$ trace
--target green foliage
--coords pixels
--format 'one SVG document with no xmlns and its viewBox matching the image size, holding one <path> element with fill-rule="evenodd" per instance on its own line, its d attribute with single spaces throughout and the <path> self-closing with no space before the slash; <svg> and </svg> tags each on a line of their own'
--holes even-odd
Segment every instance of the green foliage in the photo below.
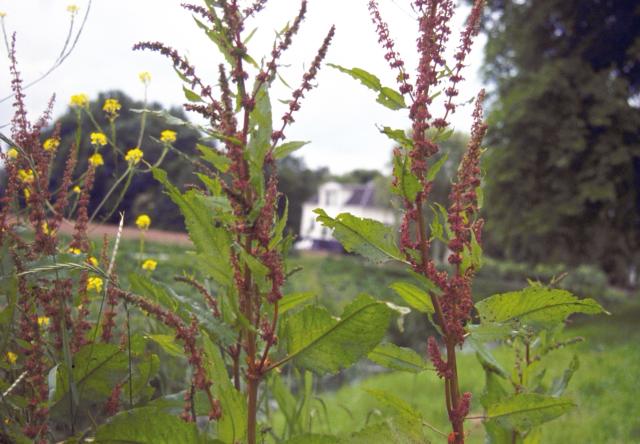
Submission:
<svg viewBox="0 0 640 444">
<path fill-rule="evenodd" d="M 640 69 L 637 44 L 640 14 L 634 1 L 608 2 L 573 0 L 552 0 L 542 4 L 528 0 L 520 2 L 488 1 L 491 13 L 487 15 L 486 78 L 496 84 L 496 99 L 491 117 L 493 122 L 488 153 L 486 202 L 487 226 L 492 252 L 520 261 L 537 262 L 564 262 L 573 266 L 583 263 L 599 264 L 619 285 L 628 285 L 627 276 L 630 265 L 638 269 L 640 237 L 639 232 L 638 179 L 640 171 L 640 111 L 634 101 L 640 86 Z"/>
<path fill-rule="evenodd" d="M 561 323 L 570 314 L 574 313 L 597 314 L 604 312 L 603 308 L 593 299 L 579 299 L 565 290 L 553 289 L 539 285 L 535 285 L 518 292 L 513 292 L 492 296 L 476 304 L 482 324 L 508 324 L 526 326 L 546 326 Z"/>
<path fill-rule="evenodd" d="M 406 371 L 412 373 L 418 373 L 428 369 L 427 362 L 417 353 L 411 349 L 397 346 L 391 343 L 384 343 L 379 345 L 367 355 L 369 359 L 377 364 L 390 369 Z"/>
<path fill-rule="evenodd" d="M 532 393 L 528 394 L 520 394 L 504 399 L 492 404 L 487 407 L 487 424 L 494 422 L 504 428 L 514 429 L 518 431 L 527 431 L 532 428 L 563 415 L 575 407 L 575 404 L 571 401 L 566 399 Z"/>
<path fill-rule="evenodd" d="M 315 306 L 308 306 L 288 318 L 283 327 L 281 335 L 286 345 L 287 360 L 293 359 L 295 364 L 299 367 L 312 370 L 320 374 L 334 372 L 351 365 L 371 351 L 383 338 L 392 315 L 392 310 L 385 304 L 376 300 L 369 296 L 362 294 L 347 306 L 339 319 L 332 317 L 326 309 Z"/>
<path fill-rule="evenodd" d="M 407 108 L 404 99 L 401 93 L 391 88 L 383 86 L 378 78 L 374 75 L 360 68 L 354 68 L 350 69 L 334 64 L 327 64 L 330 66 L 346 74 L 359 81 L 368 88 L 378 93 L 377 102 L 390 109 L 397 110 Z"/>
<path fill-rule="evenodd" d="M 175 416 L 164 413 L 155 408 L 147 407 L 123 412 L 115 416 L 111 421 L 96 430 L 95 442 L 103 444 L 119 444 L 123 443 L 140 444 L 190 444 L 207 442 L 199 434 L 195 424 L 185 422 Z"/>
<path fill-rule="evenodd" d="M 334 218 L 329 217 L 322 209 L 313 210 L 318 216 L 316 220 L 325 226 L 333 230 L 333 234 L 336 239 L 341 242 L 345 249 L 350 252 L 355 252 L 362 255 L 375 263 L 381 263 L 390 260 L 403 261 L 400 250 L 397 245 L 393 229 L 377 221 L 370 219 L 356 217 L 348 213 L 342 213 Z"/>
<path fill-rule="evenodd" d="M 481 324 L 471 329 L 471 343 L 485 372 L 486 382 L 481 402 L 486 411 L 485 429 L 492 442 L 498 444 L 517 442 L 539 442 L 540 425 L 565 414 L 576 406 L 571 399 L 560 398 L 578 367 L 578 362 L 575 355 L 564 371 L 549 384 L 543 382 L 547 371 L 542 361 L 551 351 L 576 341 L 560 342 L 557 337 L 566 318 L 574 313 L 591 314 L 604 313 L 603 309 L 594 299 L 579 299 L 567 291 L 545 287 L 538 283 L 520 291 L 494 295 L 476 304 Z M 504 339 L 514 350 L 515 358 L 514 371 L 509 374 L 483 343 Z M 515 390 L 511 395 L 502 381 L 509 381 Z"/>
</svg>

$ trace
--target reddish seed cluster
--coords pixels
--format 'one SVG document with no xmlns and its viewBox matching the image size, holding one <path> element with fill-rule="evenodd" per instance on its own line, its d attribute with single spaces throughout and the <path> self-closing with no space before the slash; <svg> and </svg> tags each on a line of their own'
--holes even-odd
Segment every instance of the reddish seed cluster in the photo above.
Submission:
<svg viewBox="0 0 640 444">
<path fill-rule="evenodd" d="M 273 145 L 275 145 L 279 140 L 284 139 L 284 130 L 287 125 L 294 122 L 292 114 L 300 109 L 300 99 L 304 97 L 305 91 L 310 91 L 313 87 L 312 82 L 315 78 L 325 57 L 332 40 L 335 34 L 335 26 L 332 26 L 329 31 L 322 44 L 308 71 L 303 76 L 303 84 L 291 94 L 293 98 L 289 103 L 289 111 L 284 114 L 282 118 L 283 124 L 280 130 L 273 133 L 272 136 Z"/>
<path fill-rule="evenodd" d="M 370 0 L 368 7 L 369 11 L 379 37 L 378 41 L 386 51 L 385 58 L 391 68 L 398 71 L 397 81 L 400 86 L 400 92 L 403 94 L 410 94 L 413 90 L 413 86 L 408 82 L 409 76 L 405 71 L 404 66 L 404 62 L 395 48 L 394 42 L 391 38 L 389 33 L 388 26 L 383 20 L 380 14 L 378 5 L 375 0 Z"/>
<path fill-rule="evenodd" d="M 427 352 L 430 359 L 434 366 L 439 377 L 444 378 L 451 378 L 453 374 L 447 362 L 443 360 L 436 340 L 434 337 L 430 336 L 427 343 Z"/>
<path fill-rule="evenodd" d="M 210 416 L 213 420 L 219 418 L 221 414 L 219 403 L 213 399 L 210 388 L 212 384 L 207 375 L 204 365 L 202 350 L 197 346 L 198 324 L 196 318 L 192 317 L 190 324 L 188 325 L 176 314 L 165 309 L 160 306 L 141 297 L 121 290 L 113 286 L 118 298 L 138 307 L 157 320 L 175 331 L 176 338 L 181 341 L 188 361 L 191 365 L 193 369 L 192 383 L 194 387 L 205 392 L 208 396 L 211 406 Z"/>
<path fill-rule="evenodd" d="M 113 388 L 111 393 L 108 399 L 105 404 L 104 409 L 104 413 L 108 416 L 112 416 L 116 414 L 119 410 L 121 393 L 124 382 L 116 384 Z"/>
</svg>

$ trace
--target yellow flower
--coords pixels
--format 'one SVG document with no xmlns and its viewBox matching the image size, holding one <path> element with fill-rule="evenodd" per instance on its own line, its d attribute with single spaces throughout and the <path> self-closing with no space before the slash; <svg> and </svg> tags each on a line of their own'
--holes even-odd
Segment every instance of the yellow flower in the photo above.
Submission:
<svg viewBox="0 0 640 444">
<path fill-rule="evenodd" d="M 165 130 L 161 132 L 161 135 L 160 140 L 163 142 L 169 143 L 177 141 L 176 140 L 176 132 L 171 130 Z"/>
<path fill-rule="evenodd" d="M 28 200 L 31 194 L 30 190 L 26 188 L 24 189 L 23 190 L 24 196 L 26 200 Z"/>
<path fill-rule="evenodd" d="M 151 221 L 150 217 L 146 214 L 142 214 L 137 217 L 137 218 L 135 223 L 139 229 L 145 230 L 149 228 Z"/>
<path fill-rule="evenodd" d="M 72 191 L 77 194 L 80 194 L 81 192 L 81 190 L 80 186 L 77 185 L 73 187 Z"/>
<path fill-rule="evenodd" d="M 102 155 L 98 153 L 96 153 L 91 156 L 90 156 L 88 160 L 90 164 L 96 167 L 103 165 L 104 165 L 104 161 Z"/>
<path fill-rule="evenodd" d="M 103 111 L 108 114 L 109 114 L 114 117 L 117 116 L 118 112 L 121 108 L 121 105 L 117 99 L 110 98 L 105 100 L 103 107 Z"/>
<path fill-rule="evenodd" d="M 17 149 L 13 148 L 10 148 L 7 152 L 7 154 L 8 158 L 12 159 L 16 159 L 18 157 L 18 153 Z"/>
<path fill-rule="evenodd" d="M 70 105 L 73 107 L 77 107 L 84 108 L 88 106 L 89 100 L 88 96 L 85 94 L 75 94 L 77 95 L 72 95 L 70 101 Z"/>
<path fill-rule="evenodd" d="M 18 172 L 19 180 L 24 183 L 33 183 L 35 179 L 34 172 L 30 169 L 27 170 L 21 169 Z"/>
<path fill-rule="evenodd" d="M 4 18 L 7 14 L 3 11 L 0 11 L 0 18 Z"/>
<path fill-rule="evenodd" d="M 50 318 L 45 316 L 40 316 L 42 317 L 38 317 L 37 321 L 39 326 L 44 327 L 48 326 L 50 322 Z"/>
<path fill-rule="evenodd" d="M 107 143 L 107 139 L 105 135 L 101 132 L 94 132 L 90 134 L 91 145 L 101 146 L 105 146 Z"/>
<path fill-rule="evenodd" d="M 43 146 L 44 150 L 49 151 L 53 151 L 57 149 L 60 144 L 60 140 L 56 138 L 49 138 L 44 141 Z"/>
<path fill-rule="evenodd" d="M 79 255 L 81 254 L 81 250 L 79 248 L 75 248 L 71 247 L 67 250 L 69 254 Z"/>
<path fill-rule="evenodd" d="M 151 79 L 151 74 L 147 71 L 142 71 L 144 72 L 140 72 L 138 76 L 140 80 L 143 84 L 147 85 L 150 83 Z"/>
<path fill-rule="evenodd" d="M 95 267 L 97 267 L 99 264 L 98 260 L 95 257 L 91 256 L 87 259 L 87 260 L 89 264 L 90 264 Z"/>
<path fill-rule="evenodd" d="M 79 8 L 78 6 L 74 4 L 71 4 L 67 6 L 66 10 L 72 14 L 76 14 L 78 12 Z"/>
<path fill-rule="evenodd" d="M 87 291 L 94 290 L 99 294 L 102 290 L 103 285 L 103 281 L 101 278 L 97 277 L 89 277 L 87 285 Z"/>
<path fill-rule="evenodd" d="M 42 232 L 46 235 L 52 234 L 51 233 L 51 231 L 49 227 L 47 222 L 43 222 L 42 225 Z"/>
<path fill-rule="evenodd" d="M 157 265 L 157 261 L 156 261 L 152 259 L 148 259 L 143 262 L 141 267 L 144 270 L 152 271 L 156 269 Z"/>
<path fill-rule="evenodd" d="M 10 364 L 15 364 L 17 360 L 18 356 L 14 353 L 10 351 L 6 353 L 6 357 Z"/>
<path fill-rule="evenodd" d="M 126 161 L 134 165 L 140 162 L 143 157 L 143 151 L 141 150 L 137 147 L 136 147 L 132 149 L 131 149 L 126 153 L 125 158 Z"/>
</svg>

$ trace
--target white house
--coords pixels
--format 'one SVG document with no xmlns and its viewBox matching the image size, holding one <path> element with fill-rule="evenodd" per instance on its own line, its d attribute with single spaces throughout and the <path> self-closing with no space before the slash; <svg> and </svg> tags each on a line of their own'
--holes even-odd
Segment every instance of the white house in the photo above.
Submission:
<svg viewBox="0 0 640 444">
<path fill-rule="evenodd" d="M 335 217 L 341 213 L 347 212 L 358 217 L 374 219 L 391 226 L 396 223 L 396 217 L 390 209 L 376 205 L 375 187 L 373 181 L 365 184 L 344 184 L 336 182 L 328 182 L 321 185 L 316 196 L 303 204 L 302 211 L 300 233 L 301 240 L 296 244 L 296 249 L 324 249 L 336 251 L 340 250 L 340 246 L 331 234 L 331 230 L 316 221 L 317 214 L 312 211 L 317 208 L 322 208 L 331 217 Z"/>
</svg>

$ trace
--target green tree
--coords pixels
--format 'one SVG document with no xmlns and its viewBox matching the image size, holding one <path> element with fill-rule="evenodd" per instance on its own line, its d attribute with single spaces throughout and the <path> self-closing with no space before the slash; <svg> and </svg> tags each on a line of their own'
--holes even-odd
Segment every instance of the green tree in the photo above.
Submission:
<svg viewBox="0 0 640 444">
<path fill-rule="evenodd" d="M 640 8 L 636 1 L 562 0 L 489 1 L 485 75 L 496 85 L 490 127 L 487 192 L 487 229 L 492 240 L 491 251 L 518 260 L 541 261 L 562 261 L 572 264 L 591 262 L 600 264 L 617 283 L 624 283 L 629 269 L 640 264 L 640 65 Z"/>
<path fill-rule="evenodd" d="M 183 225 L 182 219 L 174 203 L 164 195 L 162 186 L 148 173 L 138 173 L 133 176 L 131 184 L 115 211 L 111 211 L 119 196 L 122 185 L 112 194 L 106 205 L 99 211 L 95 220 L 113 223 L 118 223 L 120 210 L 125 212 L 127 222 L 132 222 L 138 213 L 147 213 L 152 217 L 154 228 L 181 229 Z M 177 140 L 172 144 L 176 150 L 167 152 L 161 166 L 166 169 L 179 187 L 193 182 L 193 164 L 183 157 L 193 155 L 196 151 L 195 146 L 200 137 L 198 131 L 187 126 L 170 125 L 160 116 L 148 113 L 146 117 L 145 128 L 141 146 L 145 160 L 152 164 L 156 162 L 162 153 L 162 144 L 154 139 L 159 139 L 162 131 L 168 129 L 177 132 Z M 109 122 L 102 108 L 106 99 L 111 98 L 117 99 L 121 105 L 119 115 L 115 121 L 117 144 L 125 150 L 137 147 L 141 121 L 141 113 L 133 111 L 144 108 L 143 102 L 134 100 L 120 91 L 110 91 L 99 94 L 89 105 L 96 122 L 109 134 Z M 121 156 L 116 156 L 110 146 L 105 146 L 100 149 L 105 164 L 97 169 L 95 186 L 92 195 L 89 209 L 92 214 L 122 172 L 126 169 L 126 164 Z M 78 120 L 76 110 L 69 108 L 67 112 L 56 121 L 55 125 L 60 125 L 61 149 L 68 151 L 75 140 Z M 82 135 L 79 147 L 78 164 L 75 171 L 85 171 L 88 158 L 93 152 L 90 140 L 90 134 L 98 130 L 86 115 L 82 112 L 81 123 Z M 57 173 L 52 174 L 53 181 L 57 182 L 61 178 L 67 153 L 62 153 L 53 167 Z M 182 120 L 187 120 L 182 108 L 171 108 L 168 113 Z M 146 107 L 155 111 L 162 111 L 162 107 L 155 102 Z"/>
</svg>

